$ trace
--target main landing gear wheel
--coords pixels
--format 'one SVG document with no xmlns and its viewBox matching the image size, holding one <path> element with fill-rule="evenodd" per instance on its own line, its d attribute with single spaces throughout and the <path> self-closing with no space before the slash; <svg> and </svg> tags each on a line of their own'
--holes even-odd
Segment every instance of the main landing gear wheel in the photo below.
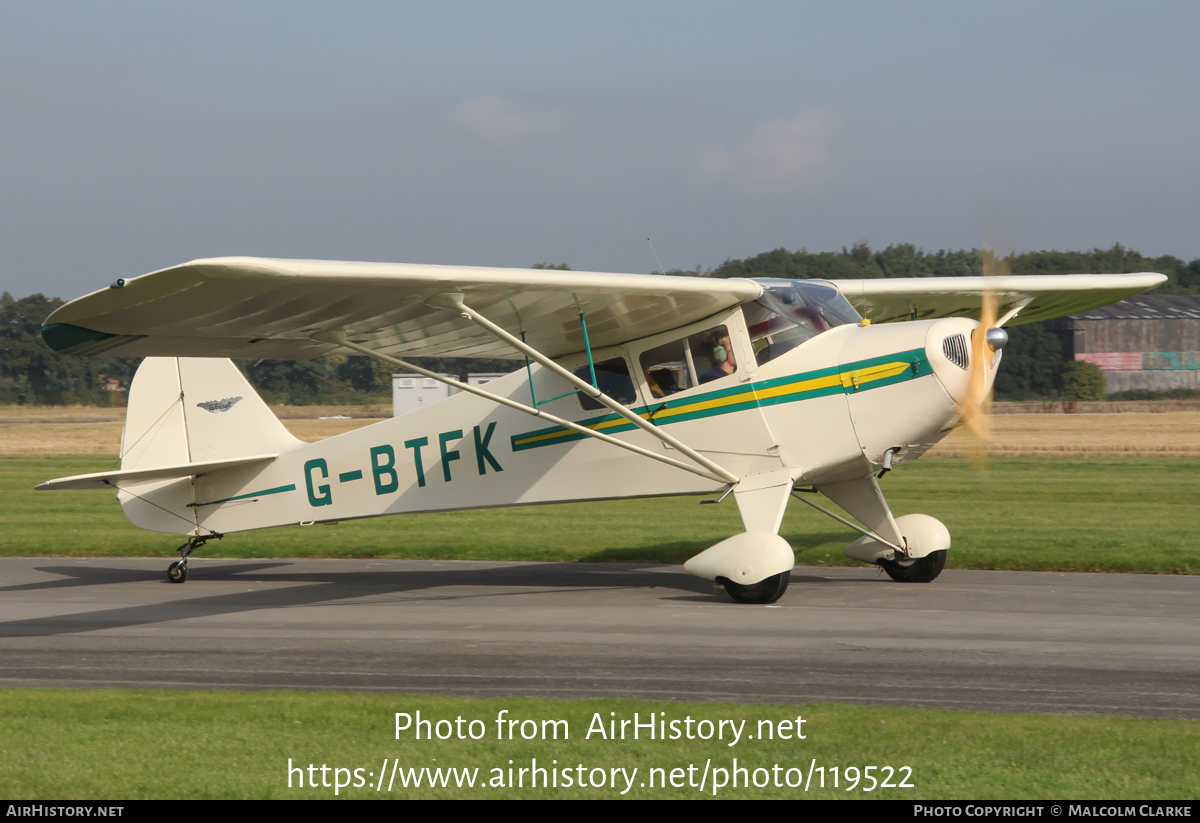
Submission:
<svg viewBox="0 0 1200 823">
<path fill-rule="evenodd" d="M 173 563 L 168 567 L 167 578 L 169 582 L 180 584 L 186 582 L 188 575 L 188 568 L 186 558 Z"/>
<path fill-rule="evenodd" d="M 737 602 L 751 604 L 769 604 L 778 600 L 787 590 L 790 580 L 790 571 L 785 571 L 752 585 L 743 585 L 735 583 L 725 578 L 719 578 L 730 597 Z"/>
<path fill-rule="evenodd" d="M 944 567 L 947 553 L 945 550 L 932 552 L 927 556 L 914 560 L 903 561 L 889 560 L 880 560 L 879 564 L 888 575 L 897 582 L 920 583 L 930 582 L 938 576 Z"/>
</svg>

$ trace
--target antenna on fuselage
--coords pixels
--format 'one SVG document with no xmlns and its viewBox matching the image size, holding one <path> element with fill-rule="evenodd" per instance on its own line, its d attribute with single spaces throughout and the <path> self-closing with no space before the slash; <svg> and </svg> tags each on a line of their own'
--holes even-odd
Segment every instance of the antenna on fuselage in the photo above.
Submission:
<svg viewBox="0 0 1200 823">
<path fill-rule="evenodd" d="M 664 275 L 666 274 L 665 270 L 662 265 L 654 248 L 652 242 L 648 236 L 647 241 L 649 244 L 653 254 L 660 268 L 660 270 Z"/>
</svg>

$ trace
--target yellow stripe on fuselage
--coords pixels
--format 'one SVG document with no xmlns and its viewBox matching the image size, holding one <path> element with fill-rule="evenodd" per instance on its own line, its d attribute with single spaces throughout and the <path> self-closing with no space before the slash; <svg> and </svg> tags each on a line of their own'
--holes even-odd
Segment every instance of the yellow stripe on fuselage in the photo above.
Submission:
<svg viewBox="0 0 1200 823">
<path fill-rule="evenodd" d="M 841 375 L 829 375 L 824 377 L 816 378 L 756 391 L 755 395 L 757 399 L 762 400 L 833 387 L 842 383 Z"/>
<path fill-rule="evenodd" d="M 669 421 L 671 418 L 744 403 L 754 400 L 764 400 L 815 391 L 841 385 L 847 387 L 854 385 L 853 376 L 858 375 L 858 386 L 871 382 L 896 376 L 911 368 L 911 364 L 897 361 L 872 367 L 844 372 L 763 389 L 749 388 L 745 391 L 721 397 L 698 401 L 656 413 L 654 417 L 656 421 Z M 514 444 L 522 446 L 575 434 L 571 429 L 561 429 L 517 440 Z M 630 425 L 629 420 L 618 418 L 584 426 L 595 431 Z M 650 413 L 640 413 L 639 418 L 649 419 Z"/>
<path fill-rule="evenodd" d="M 911 364 L 896 362 L 840 373 L 839 378 L 843 386 L 858 388 L 862 384 L 895 376 L 910 368 Z"/>
</svg>

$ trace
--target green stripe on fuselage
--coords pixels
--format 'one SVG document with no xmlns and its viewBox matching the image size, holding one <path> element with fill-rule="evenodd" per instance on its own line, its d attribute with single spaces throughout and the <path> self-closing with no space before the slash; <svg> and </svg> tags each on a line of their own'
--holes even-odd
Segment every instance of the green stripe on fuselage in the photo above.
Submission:
<svg viewBox="0 0 1200 823">
<path fill-rule="evenodd" d="M 757 407 L 787 403 L 830 395 L 868 390 L 906 381 L 933 373 L 922 348 L 890 355 L 734 387 L 682 399 L 678 407 L 672 409 L 670 398 L 657 406 L 632 409 L 635 413 L 658 426 L 733 413 Z M 511 436 L 512 449 L 517 451 L 579 440 L 588 436 L 557 426 Z M 628 431 L 637 428 L 619 415 L 610 414 L 579 424 L 606 434 Z M 876 375 L 861 375 L 858 386 L 854 386 L 853 375 L 893 364 L 898 368 L 892 372 Z"/>
<path fill-rule="evenodd" d="M 296 484 L 289 484 L 289 485 L 277 487 L 269 489 L 208 502 L 195 504 L 197 506 L 207 506 L 216 505 L 228 502 L 263 496 L 292 491 L 296 490 Z"/>
</svg>

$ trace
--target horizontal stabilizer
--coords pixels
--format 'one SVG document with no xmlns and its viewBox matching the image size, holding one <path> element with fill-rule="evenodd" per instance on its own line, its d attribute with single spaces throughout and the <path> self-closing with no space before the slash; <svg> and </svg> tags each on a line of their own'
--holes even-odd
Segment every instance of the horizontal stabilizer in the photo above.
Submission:
<svg viewBox="0 0 1200 823">
<path fill-rule="evenodd" d="M 38 490 L 72 490 L 116 487 L 120 481 L 145 481 L 198 476 L 233 467 L 257 463 L 264 463 L 274 460 L 279 455 L 269 454 L 241 458 L 207 461 L 128 470 L 120 470 L 80 475 L 49 480 L 35 487 Z"/>
</svg>

